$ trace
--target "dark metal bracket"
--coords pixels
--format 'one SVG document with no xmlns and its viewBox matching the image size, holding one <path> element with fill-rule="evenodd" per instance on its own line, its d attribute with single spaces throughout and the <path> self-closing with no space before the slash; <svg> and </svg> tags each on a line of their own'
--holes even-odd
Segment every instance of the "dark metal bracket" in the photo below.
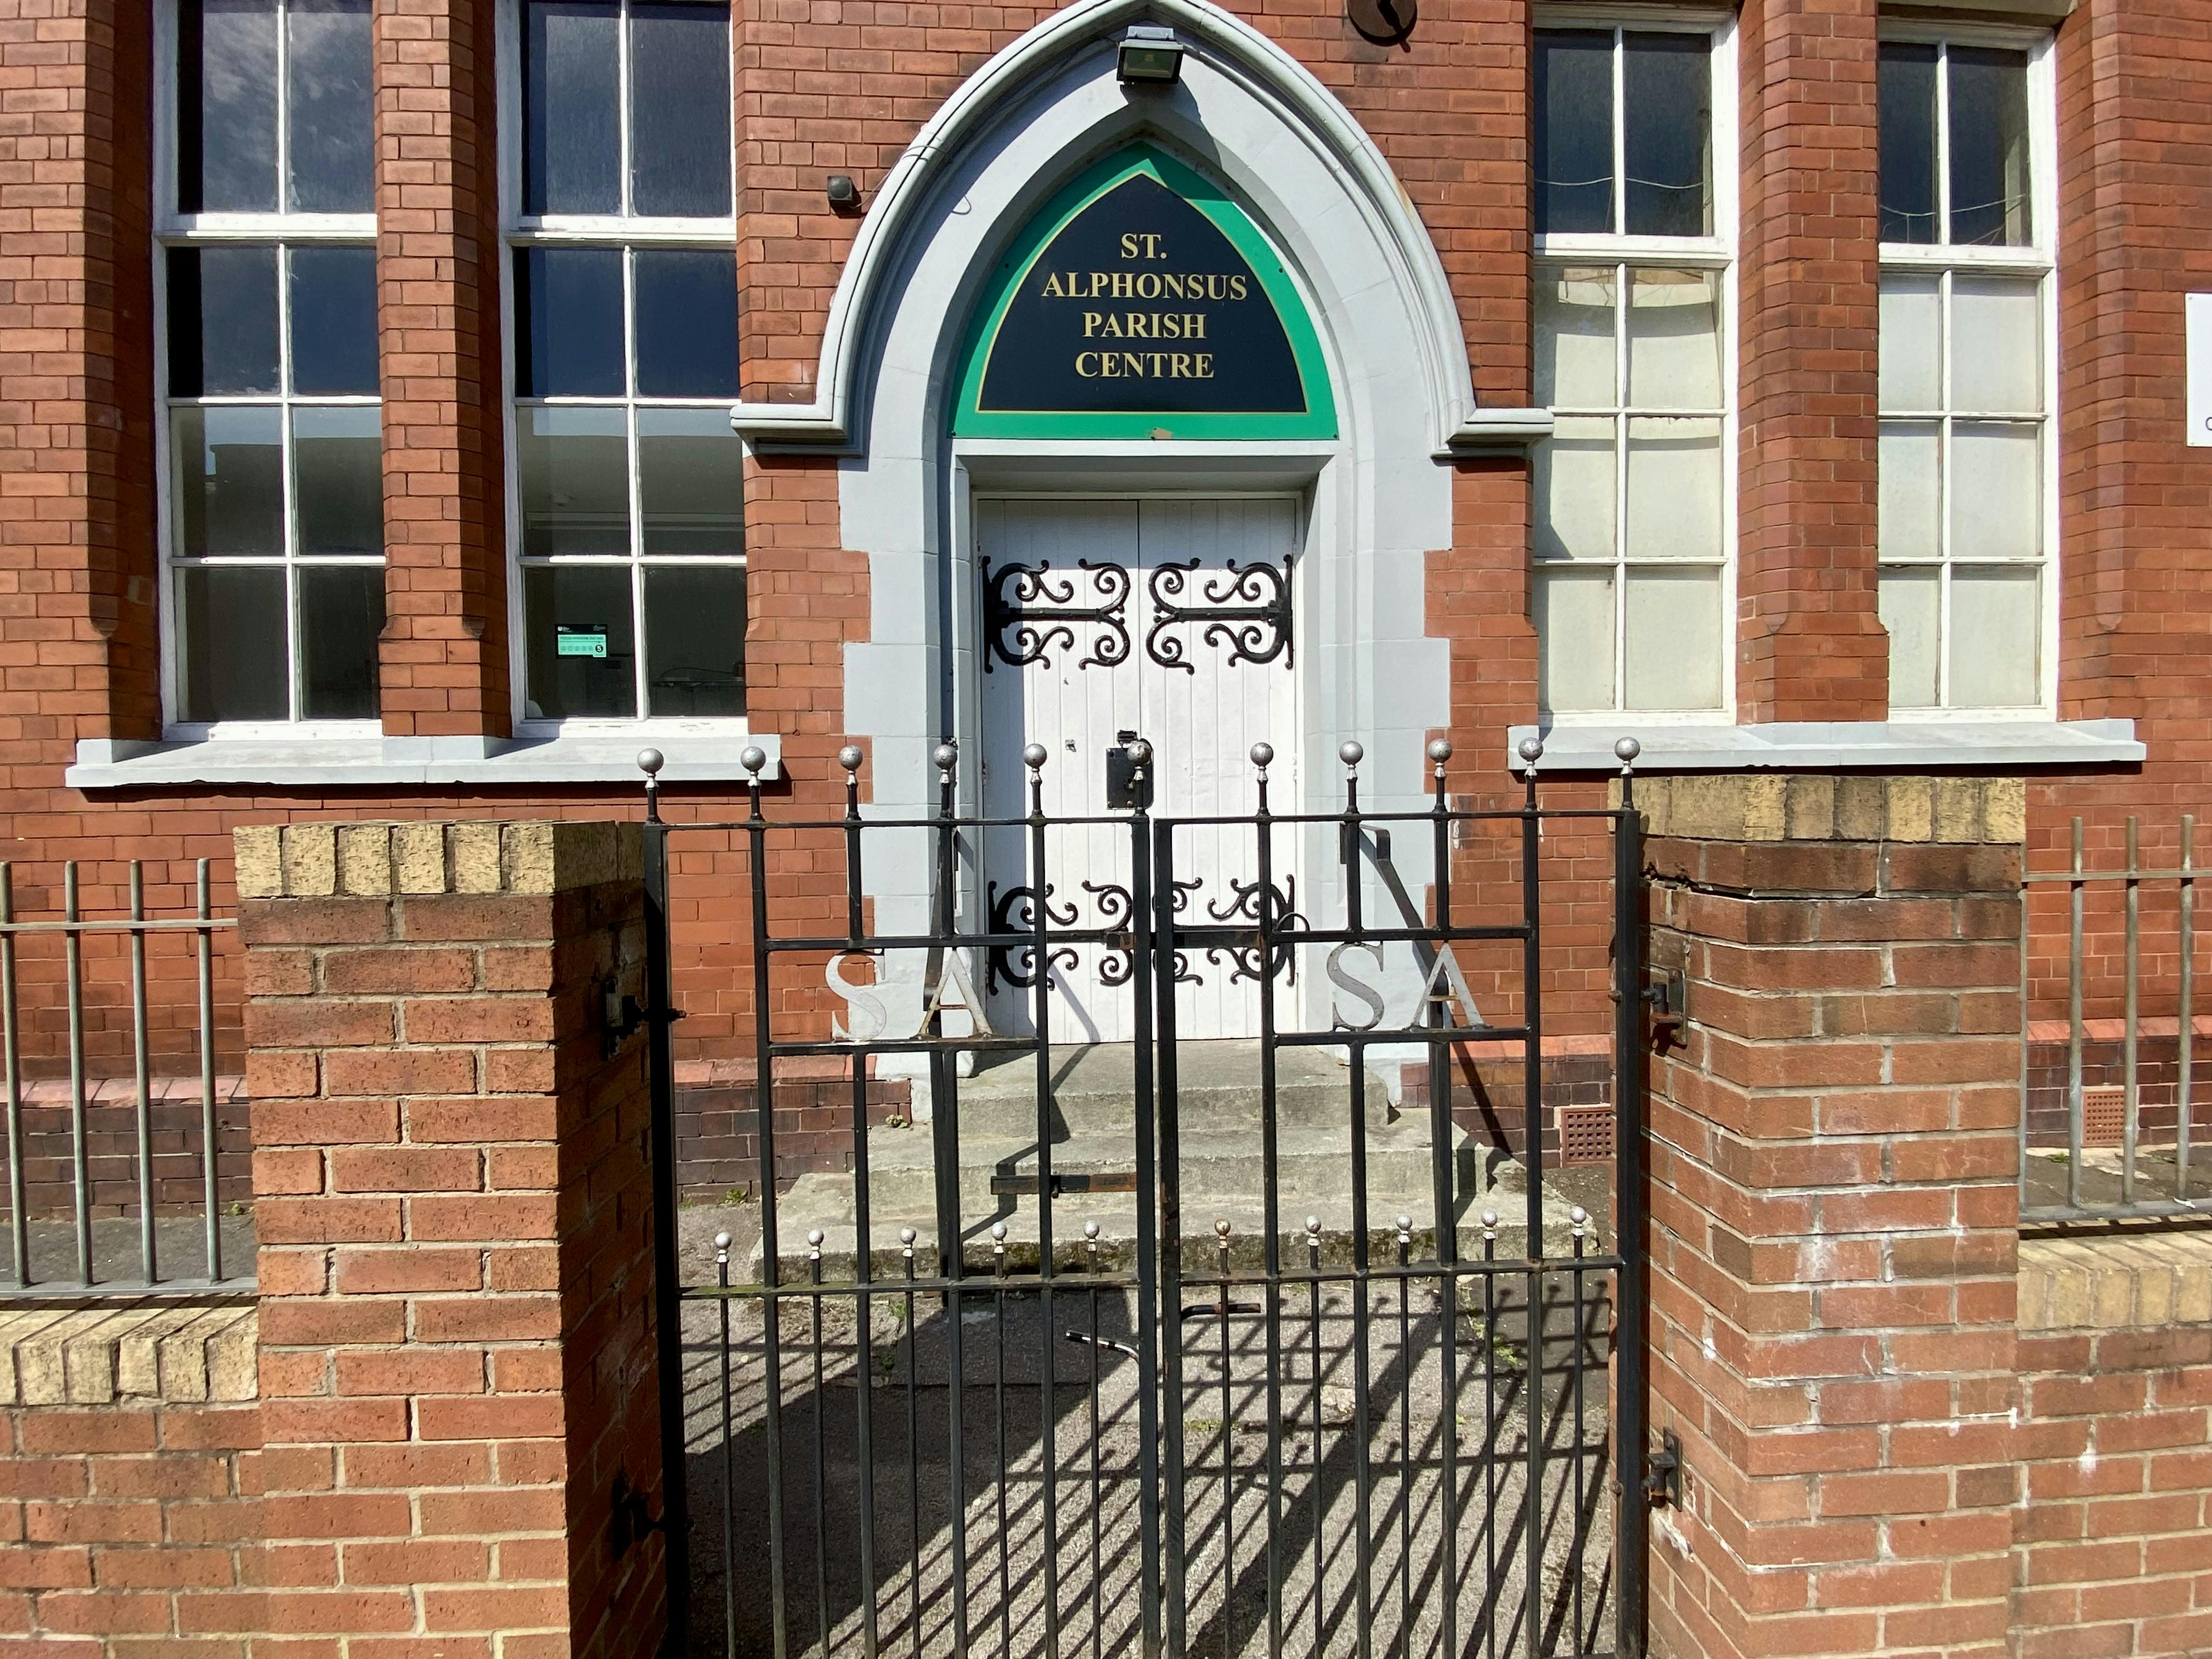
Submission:
<svg viewBox="0 0 2212 1659">
<path fill-rule="evenodd" d="M 1662 1431 L 1661 1450 L 1646 1455 L 1644 1485 L 1646 1503 L 1652 1507 L 1679 1507 L 1681 1504 L 1684 1471 L 1680 1438 L 1674 1431 Z"/>
<path fill-rule="evenodd" d="M 1680 1040 L 1682 1030 L 1686 1021 L 1686 971 L 1674 969 L 1655 975 L 1644 988 L 1644 996 L 1650 1007 L 1653 1043 L 1662 1048 Z"/>
<path fill-rule="evenodd" d="M 633 1486 L 626 1468 L 618 1468 L 612 1484 L 608 1534 L 610 1553 L 617 1559 L 651 1533 L 668 1529 L 665 1513 L 657 1518 L 650 1515 L 647 1493 Z"/>
<path fill-rule="evenodd" d="M 670 1009 L 657 1011 L 648 1009 L 634 996 L 620 990 L 617 981 L 611 977 L 602 986 L 603 1054 L 611 1059 L 626 1039 L 646 1024 L 655 1023 L 670 1024 L 684 1017 L 682 1010 Z"/>
<path fill-rule="evenodd" d="M 994 568 L 988 559 L 980 563 L 983 594 L 986 673 L 994 671 L 994 659 L 1011 666 L 1051 665 L 1050 649 L 1076 650 L 1079 627 L 1098 630 L 1076 666 L 1116 666 L 1128 659 L 1132 644 L 1124 613 L 1133 587 L 1129 571 L 1114 563 L 1079 559 L 1074 568 L 1085 574 L 1098 602 L 1085 606 L 1075 602 L 1079 578 L 1073 574 L 1055 574 L 1049 564 L 1007 563 Z"/>
<path fill-rule="evenodd" d="M 1052 1194 L 1055 1198 L 1071 1194 L 1132 1193 L 1137 1191 L 1137 1174 L 1133 1171 L 1055 1174 L 1052 1177 Z M 1039 1183 L 1036 1176 L 994 1175 L 989 1188 L 994 1195 L 1035 1196 Z"/>
<path fill-rule="evenodd" d="M 1292 662 L 1292 623 L 1291 588 L 1285 568 L 1265 560 L 1243 564 L 1230 560 L 1223 571 L 1209 572 L 1190 585 L 1197 590 L 1197 604 L 1178 604 L 1188 577 L 1200 570 L 1200 560 L 1194 556 L 1188 561 L 1162 564 L 1152 572 L 1147 587 L 1156 617 L 1145 640 L 1147 654 L 1160 666 L 1196 673 L 1180 639 L 1163 636 L 1164 629 L 1183 623 L 1204 622 L 1203 640 L 1207 645 L 1228 647 L 1231 664 L 1266 665 L 1281 657 L 1288 667 Z"/>
</svg>

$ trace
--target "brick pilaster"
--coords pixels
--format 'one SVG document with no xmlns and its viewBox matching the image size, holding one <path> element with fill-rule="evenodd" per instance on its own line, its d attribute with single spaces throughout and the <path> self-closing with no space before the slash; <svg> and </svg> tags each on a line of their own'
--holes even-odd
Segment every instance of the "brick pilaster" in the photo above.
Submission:
<svg viewBox="0 0 2212 1659">
<path fill-rule="evenodd" d="M 2019 949 L 2023 789 L 2018 781 L 1780 777 L 1662 780 L 1649 787 L 1654 966 L 1686 970 L 1688 1025 L 1654 1069 L 1651 1107 L 1653 1426 L 1680 1434 L 1688 1475 L 1684 1506 L 1659 1513 L 1652 1558 L 1654 1652 L 1723 1659 L 1819 1653 L 2000 1656 L 2005 1651 L 2017 1454 L 2013 1425 L 2020 1043 Z"/>
<path fill-rule="evenodd" d="M 486 0 L 378 0 L 374 21 L 379 317 L 383 408 L 387 622 L 380 649 L 383 728 L 390 736 L 507 735 L 509 728 L 497 181 L 493 6 Z"/>
<path fill-rule="evenodd" d="M 617 1549 L 609 1525 L 617 1473 L 662 1510 L 650 1272 L 652 1210 L 645 1150 L 648 1113 L 641 1033 L 605 1054 L 599 1010 L 606 979 L 638 988 L 642 908 L 638 832 L 609 823 L 298 825 L 237 831 L 240 929 L 249 953 L 247 1034 L 259 1243 L 261 1376 L 272 1632 L 466 1638 L 507 1659 L 645 1654 L 658 1640 L 664 1584 L 659 1535 Z"/>
<path fill-rule="evenodd" d="M 1741 386 L 1737 707 L 1741 720 L 1757 721 L 1881 720 L 1887 711 L 1887 635 L 1878 620 L 1876 579 L 1876 401 L 1879 195 L 1876 0 L 1747 0 L 1741 15 Z"/>
</svg>

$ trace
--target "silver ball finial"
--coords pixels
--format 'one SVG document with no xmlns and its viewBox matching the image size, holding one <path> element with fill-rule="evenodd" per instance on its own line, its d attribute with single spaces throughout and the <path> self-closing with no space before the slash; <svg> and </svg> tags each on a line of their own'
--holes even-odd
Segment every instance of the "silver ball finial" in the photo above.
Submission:
<svg viewBox="0 0 2212 1659">
<path fill-rule="evenodd" d="M 1583 1206 L 1575 1206 L 1571 1208 L 1570 1214 L 1571 1224 L 1577 1231 L 1580 1231 L 1586 1224 L 1589 1219 L 1588 1212 Z"/>
<path fill-rule="evenodd" d="M 1516 747 L 1516 753 L 1524 763 L 1533 765 L 1540 759 L 1544 752 L 1544 745 L 1540 738 L 1532 736 L 1522 739 Z"/>
<path fill-rule="evenodd" d="M 1153 757 L 1152 745 L 1142 738 L 1130 741 L 1127 747 L 1126 751 L 1133 765 L 1140 769 L 1150 765 Z"/>
<path fill-rule="evenodd" d="M 1007 1229 L 1005 1222 L 996 1222 L 990 1227 L 990 1236 L 996 1243 L 1003 1244 L 1007 1236 Z"/>
<path fill-rule="evenodd" d="M 1356 768 L 1364 758 L 1364 745 L 1355 740 L 1347 740 L 1340 745 L 1338 752 L 1340 760 L 1346 768 Z"/>
<path fill-rule="evenodd" d="M 1427 757 L 1434 763 L 1441 765 L 1449 761 L 1454 753 L 1453 744 L 1447 739 L 1440 738 L 1430 742 L 1426 748 Z"/>
<path fill-rule="evenodd" d="M 635 758 L 635 763 L 639 769 L 650 777 L 657 775 L 665 764 L 665 757 L 660 750 L 655 748 L 648 747 L 640 750 Z"/>
<path fill-rule="evenodd" d="M 1486 1232 L 1494 1232 L 1498 1224 L 1498 1213 L 1493 1209 L 1486 1209 L 1481 1213 L 1481 1224 Z"/>
<path fill-rule="evenodd" d="M 1083 1231 L 1086 1240 L 1095 1242 L 1100 1236 L 1100 1224 L 1096 1219 L 1085 1222 Z"/>
<path fill-rule="evenodd" d="M 714 1237 L 713 1243 L 718 1251 L 727 1251 L 734 1243 L 732 1235 L 727 1231 L 717 1231 Z"/>
<path fill-rule="evenodd" d="M 1318 1216 L 1310 1215 L 1305 1219 L 1305 1228 L 1309 1234 L 1318 1234 L 1322 1228 L 1322 1223 Z"/>
<path fill-rule="evenodd" d="M 1275 752 L 1271 744 L 1265 742 L 1259 742 L 1253 744 L 1249 752 L 1250 761 L 1255 767 L 1263 771 L 1273 763 Z"/>
<path fill-rule="evenodd" d="M 857 773 L 863 763 L 864 757 L 862 750 L 857 745 L 847 744 L 838 751 L 837 759 L 838 764 L 848 773 Z"/>
<path fill-rule="evenodd" d="M 1625 736 L 1617 741 L 1613 747 L 1613 752 L 1624 765 L 1632 765 L 1641 753 L 1640 741 L 1633 736 Z"/>
<path fill-rule="evenodd" d="M 817 1228 L 810 1230 L 807 1235 L 807 1243 L 811 1249 L 818 1249 L 825 1240 L 825 1235 L 823 1230 Z"/>
<path fill-rule="evenodd" d="M 739 761 L 744 769 L 756 780 L 767 764 L 768 757 L 764 750 L 757 745 L 749 745 L 740 753 Z"/>
<path fill-rule="evenodd" d="M 1401 1212 L 1395 1218 L 1395 1224 L 1398 1231 L 1402 1233 L 1409 1232 L 1413 1224 L 1411 1216 Z"/>
<path fill-rule="evenodd" d="M 955 745 L 948 742 L 939 745 L 933 750 L 932 762 L 940 772 L 949 774 L 954 769 L 957 757 L 957 751 Z"/>
<path fill-rule="evenodd" d="M 1231 1233 L 1231 1223 L 1225 1218 L 1218 1218 L 1214 1224 L 1214 1231 L 1219 1238 L 1225 1241 Z"/>
<path fill-rule="evenodd" d="M 918 1236 L 915 1229 L 909 1226 L 900 1229 L 900 1237 L 902 1244 L 910 1250 Z"/>
<path fill-rule="evenodd" d="M 1048 751 L 1042 744 L 1032 743 L 1024 747 L 1022 752 L 1022 759 L 1025 767 L 1033 771 L 1041 770 L 1048 757 Z"/>
</svg>

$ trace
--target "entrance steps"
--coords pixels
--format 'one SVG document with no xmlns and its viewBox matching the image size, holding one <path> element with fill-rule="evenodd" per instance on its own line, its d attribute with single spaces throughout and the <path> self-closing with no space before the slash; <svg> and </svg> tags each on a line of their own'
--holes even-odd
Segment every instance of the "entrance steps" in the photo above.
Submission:
<svg viewBox="0 0 2212 1659">
<path fill-rule="evenodd" d="M 1266 1220 L 1260 1044 L 1250 1042 L 1189 1042 L 1176 1048 L 1179 1151 L 1176 1181 L 1187 1271 L 1216 1268 L 1224 1221 L 1232 1266 L 1242 1271 L 1261 1266 Z M 1078 1271 L 1086 1260 L 1085 1223 L 1097 1224 L 1099 1267 L 1125 1272 L 1133 1264 L 1138 1199 L 1127 1187 L 1135 1173 L 1135 1049 L 1126 1044 L 1052 1050 L 1045 1128 L 1058 1196 L 1050 1208 L 1059 1270 Z M 996 1258 L 992 1227 L 1004 1225 L 1007 1268 L 1033 1272 L 1039 1258 L 1039 1071 L 1026 1056 L 959 1080 L 957 1103 L 958 1216 L 966 1272 L 989 1273 Z M 1275 1077 L 1277 1231 L 1280 1261 L 1295 1269 L 1308 1261 L 1308 1218 L 1317 1219 L 1325 1266 L 1352 1261 L 1355 1232 L 1352 1073 L 1340 1057 L 1322 1048 L 1278 1048 Z M 1382 1078 L 1367 1073 L 1362 1104 L 1369 1256 L 1378 1265 L 1395 1260 L 1397 1217 L 1409 1218 L 1414 1260 L 1433 1255 L 1435 1141 L 1428 1113 L 1393 1109 Z M 935 1126 L 927 1121 L 927 1084 L 916 1085 L 918 1122 L 872 1128 L 866 1143 L 867 1224 L 876 1275 L 902 1276 L 902 1229 L 915 1230 L 915 1275 L 937 1273 Z M 1460 1255 L 1481 1256 L 1484 1211 L 1497 1212 L 1496 1254 L 1510 1260 L 1527 1255 L 1529 1220 L 1525 1172 L 1520 1164 L 1452 1127 L 1444 1153 L 1452 1166 Z M 809 1232 L 821 1231 L 823 1278 L 849 1279 L 859 1251 L 859 1183 L 853 1173 L 805 1175 L 778 1200 L 776 1228 L 781 1278 L 788 1283 L 807 1277 Z M 1539 1212 L 1546 1255 L 1571 1253 L 1569 1206 L 1547 1195 Z M 756 1244 L 748 1267 L 757 1274 L 766 1243 Z"/>
</svg>

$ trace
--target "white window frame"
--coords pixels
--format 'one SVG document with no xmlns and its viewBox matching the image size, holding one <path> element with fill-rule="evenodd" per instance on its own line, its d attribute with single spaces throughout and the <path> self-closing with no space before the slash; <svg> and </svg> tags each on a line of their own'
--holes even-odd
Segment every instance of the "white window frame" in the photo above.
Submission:
<svg viewBox="0 0 2212 1659">
<path fill-rule="evenodd" d="M 643 583 L 647 567 L 700 569 L 733 567 L 749 572 L 749 550 L 734 557 L 641 554 L 637 539 L 641 531 L 636 416 L 641 409 L 730 410 L 731 398 L 662 398 L 633 395 L 520 397 L 514 284 L 514 252 L 535 246 L 617 248 L 623 252 L 624 382 L 635 386 L 633 252 L 656 248 L 735 250 L 737 192 L 740 186 L 735 114 L 735 69 L 732 53 L 730 123 L 731 214 L 702 218 L 523 213 L 524 127 L 522 13 L 527 0 L 503 0 L 497 11 L 499 93 L 498 149 L 501 234 L 498 265 L 501 313 L 510 690 L 514 728 L 524 734 L 638 732 L 667 736 L 694 732 L 726 738 L 751 735 L 749 715 L 651 715 Z M 538 406 L 613 409 L 625 410 L 631 550 L 628 555 L 574 556 L 525 562 L 522 552 L 519 410 Z M 523 572 L 538 564 L 624 566 L 629 569 L 635 654 L 634 716 L 547 716 L 531 715 L 528 623 Z M 625 204 L 631 191 L 629 0 L 621 0 L 618 71 L 620 185 Z M 750 459 L 750 446 L 739 444 L 738 465 Z M 731 28 L 736 28 L 737 0 L 731 0 Z M 747 580 L 746 619 L 753 600 Z"/>
<path fill-rule="evenodd" d="M 1941 570 L 1937 653 L 1938 706 L 1892 708 L 1893 720 L 1929 722 L 2051 719 L 2057 703 L 2060 652 L 2061 521 L 2058 343 L 2058 183 L 2054 34 L 2050 29 L 1995 25 L 1883 23 L 1881 42 L 1983 47 L 2027 52 L 2032 242 L 2021 246 L 1882 242 L 1879 251 L 1881 273 L 1939 276 L 1943 333 L 1941 488 L 1938 518 L 1941 551 L 1936 561 L 1879 561 Z M 1950 479 L 1951 409 L 1948 353 L 1951 282 L 1956 274 L 2039 278 L 2042 390 L 2040 465 L 2042 548 L 2039 590 L 2039 698 L 2033 705 L 1955 706 L 1948 703 L 1951 627 Z M 1944 235 L 1948 236 L 1948 72 L 1939 75 L 1936 123 L 1938 210 Z M 1881 411 L 1877 420 L 1913 418 Z"/>
<path fill-rule="evenodd" d="M 1600 415 L 1615 420 L 1613 547 L 1613 704 L 1611 709 L 1542 710 L 1543 719 L 1567 723 L 1610 720 L 1623 714 L 1655 725 L 1716 725 L 1735 723 L 1741 378 L 1738 371 L 1740 131 L 1736 24 L 1734 15 L 1701 8 L 1544 6 L 1532 17 L 1532 30 L 1609 28 L 1616 32 L 1613 82 L 1614 179 L 1626 179 L 1623 62 L 1618 38 L 1623 32 L 1703 34 L 1711 37 L 1712 234 L 1700 238 L 1584 233 L 1537 234 L 1534 239 L 1536 282 L 1550 269 L 1612 265 L 1616 286 L 1614 345 L 1617 406 L 1601 410 L 1558 406 L 1558 416 Z M 1720 569 L 1717 637 L 1721 659 L 1718 702 L 1705 708 L 1645 710 L 1628 704 L 1626 649 L 1627 625 L 1627 428 L 1638 414 L 1685 418 L 1684 410 L 1640 410 L 1626 401 L 1628 272 L 1641 266 L 1718 272 L 1723 408 L 1717 411 L 1721 423 L 1723 542 L 1718 566 L 1690 560 L 1668 562 L 1668 568 Z M 1597 560 L 1537 560 L 1531 553 L 1531 574 L 1550 564 L 1597 569 Z M 1626 191 L 1615 189 L 1615 224 L 1626 211 Z M 1540 505 L 1532 501 L 1532 525 Z"/>
<path fill-rule="evenodd" d="M 299 395 L 293 392 L 289 288 L 290 249 L 304 246 L 375 247 L 376 214 L 179 212 L 177 127 L 181 105 L 177 82 L 179 31 L 176 0 L 162 0 L 154 12 L 153 279 L 152 320 L 160 658 L 164 733 L 169 740 L 356 738 L 381 731 L 380 718 L 311 720 L 300 718 L 299 573 L 291 416 L 295 406 L 382 408 L 381 396 Z M 176 477 L 171 432 L 172 408 L 194 405 L 277 408 L 286 495 L 285 549 L 282 558 L 232 558 L 189 562 L 285 570 L 289 624 L 287 677 L 291 715 L 282 720 L 191 721 L 183 719 L 185 656 L 176 589 L 180 562 L 175 510 Z M 227 245 L 276 246 L 278 253 L 279 391 L 270 394 L 222 394 L 173 399 L 169 387 L 167 261 L 171 249 Z M 280 9 L 276 71 L 279 92 L 276 167 L 281 197 L 289 185 L 289 130 L 283 97 L 289 43 Z M 386 556 L 314 556 L 307 564 L 386 568 Z"/>
</svg>

